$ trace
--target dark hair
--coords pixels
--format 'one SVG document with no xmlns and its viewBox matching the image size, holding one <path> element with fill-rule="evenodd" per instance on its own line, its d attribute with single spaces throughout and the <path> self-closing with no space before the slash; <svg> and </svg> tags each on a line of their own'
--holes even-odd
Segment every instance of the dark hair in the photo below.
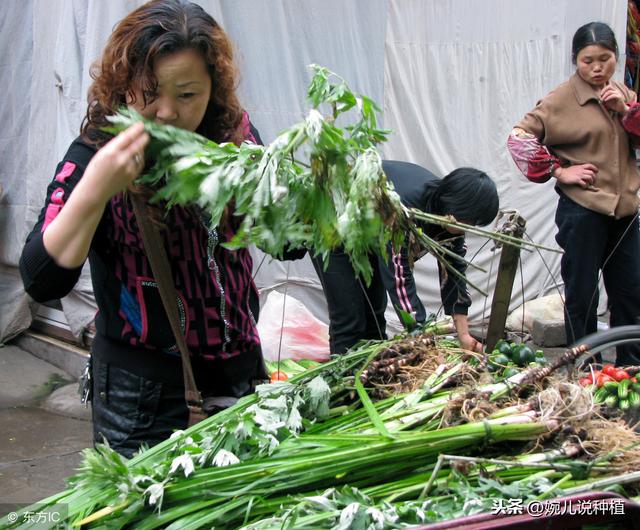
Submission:
<svg viewBox="0 0 640 530">
<path fill-rule="evenodd" d="M 134 97 L 133 90 L 136 86 L 144 91 L 155 92 L 158 84 L 153 72 L 155 61 L 160 57 L 187 49 L 194 49 L 202 55 L 212 79 L 211 97 L 205 114 L 197 132 L 217 142 L 232 141 L 239 144 L 242 140 L 239 124 L 242 118 L 242 110 L 236 95 L 237 71 L 233 58 L 232 44 L 226 34 L 213 18 L 197 4 L 184 0 L 152 0 L 134 10 L 118 23 L 105 46 L 101 60 L 92 66 L 91 75 L 94 81 L 89 90 L 89 102 L 86 116 L 82 126 L 82 134 L 89 136 L 107 124 L 107 117 L 126 104 L 126 96 Z"/>
<path fill-rule="evenodd" d="M 444 177 L 436 190 L 434 198 L 434 204 L 437 210 L 435 213 L 442 215 L 452 215 L 459 221 L 474 225 L 483 226 L 488 225 L 496 217 L 499 207 L 499 199 L 495 184 L 487 174 L 477 169 L 467 167 L 463 167 L 455 170 Z"/>
<path fill-rule="evenodd" d="M 600 22 L 592 22 L 580 27 L 573 36 L 572 47 L 572 62 L 576 65 L 578 53 L 584 48 L 591 45 L 600 45 L 615 53 L 616 60 L 618 57 L 618 47 L 614 32 L 607 24 Z"/>
</svg>

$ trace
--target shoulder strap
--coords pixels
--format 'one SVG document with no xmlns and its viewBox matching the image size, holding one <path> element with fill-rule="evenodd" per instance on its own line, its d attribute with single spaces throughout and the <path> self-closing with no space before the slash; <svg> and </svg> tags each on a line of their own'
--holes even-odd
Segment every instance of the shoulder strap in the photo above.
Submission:
<svg viewBox="0 0 640 530">
<path fill-rule="evenodd" d="M 145 199 L 135 193 L 130 193 L 134 214 L 137 220 L 145 251 L 158 286 L 160 295 L 178 347 L 181 353 L 185 391 L 185 397 L 189 413 L 189 427 L 206 417 L 202 408 L 203 401 L 196 385 L 186 341 L 179 323 L 179 315 L 177 303 L 177 293 L 173 281 L 169 262 L 159 230 L 150 219 Z"/>
</svg>

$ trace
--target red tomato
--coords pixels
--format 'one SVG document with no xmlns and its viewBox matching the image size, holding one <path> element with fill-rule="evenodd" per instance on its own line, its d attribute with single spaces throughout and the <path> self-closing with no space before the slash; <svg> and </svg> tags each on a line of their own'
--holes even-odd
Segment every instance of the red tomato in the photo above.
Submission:
<svg viewBox="0 0 640 530">
<path fill-rule="evenodd" d="M 601 375 L 601 371 L 600 370 L 596 370 L 594 371 L 589 373 L 586 377 L 590 378 L 591 380 L 591 384 L 596 384 L 597 380 L 597 378 Z"/>
<path fill-rule="evenodd" d="M 270 380 L 272 383 L 276 381 L 284 381 L 288 380 L 288 375 L 284 372 L 277 370 L 276 370 L 272 372 L 270 376 Z"/>
<path fill-rule="evenodd" d="M 629 373 L 624 370 L 620 369 L 616 369 L 612 376 L 616 381 L 621 381 L 624 379 L 629 379 L 630 377 Z"/>
<path fill-rule="evenodd" d="M 603 386 L 604 383 L 611 381 L 615 381 L 616 380 L 612 377 L 608 375 L 602 373 L 600 374 L 599 374 L 596 380 L 596 383 L 599 388 Z"/>
<path fill-rule="evenodd" d="M 615 377 L 615 373 L 617 370 L 615 366 L 611 364 L 605 364 L 602 369 L 602 373 L 608 375 L 612 377 Z"/>
<path fill-rule="evenodd" d="M 579 380 L 579 384 L 584 387 L 585 386 L 587 386 L 593 384 L 593 381 L 590 375 L 587 377 L 582 378 Z"/>
<path fill-rule="evenodd" d="M 636 377 L 631 377 L 630 379 L 632 383 L 637 383 L 638 381 Z"/>
</svg>

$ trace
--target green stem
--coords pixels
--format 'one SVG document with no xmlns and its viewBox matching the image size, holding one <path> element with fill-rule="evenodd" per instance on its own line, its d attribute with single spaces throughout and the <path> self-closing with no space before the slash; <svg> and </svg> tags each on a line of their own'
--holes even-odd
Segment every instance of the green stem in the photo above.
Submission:
<svg viewBox="0 0 640 530">
<path fill-rule="evenodd" d="M 552 493 L 561 488 L 561 486 L 569 481 L 572 477 L 572 473 L 568 473 L 554 484 L 547 490 L 536 497 L 536 500 L 542 500 L 550 497 Z"/>
</svg>

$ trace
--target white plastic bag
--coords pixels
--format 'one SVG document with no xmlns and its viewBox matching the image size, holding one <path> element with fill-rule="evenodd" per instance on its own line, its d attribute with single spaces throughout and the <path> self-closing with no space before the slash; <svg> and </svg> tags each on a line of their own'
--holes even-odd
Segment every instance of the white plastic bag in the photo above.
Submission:
<svg viewBox="0 0 640 530">
<path fill-rule="evenodd" d="M 281 359 L 290 358 L 294 360 L 307 359 L 322 362 L 329 360 L 330 353 L 329 346 L 328 326 L 314 317 L 300 301 L 289 294 L 285 297 L 282 293 L 274 290 L 269 293 L 265 303 L 261 308 L 258 324 L 258 330 L 262 346 L 263 355 L 266 361 L 277 361 L 279 349 Z M 284 308 L 284 322 L 283 319 L 283 306 Z"/>
</svg>

